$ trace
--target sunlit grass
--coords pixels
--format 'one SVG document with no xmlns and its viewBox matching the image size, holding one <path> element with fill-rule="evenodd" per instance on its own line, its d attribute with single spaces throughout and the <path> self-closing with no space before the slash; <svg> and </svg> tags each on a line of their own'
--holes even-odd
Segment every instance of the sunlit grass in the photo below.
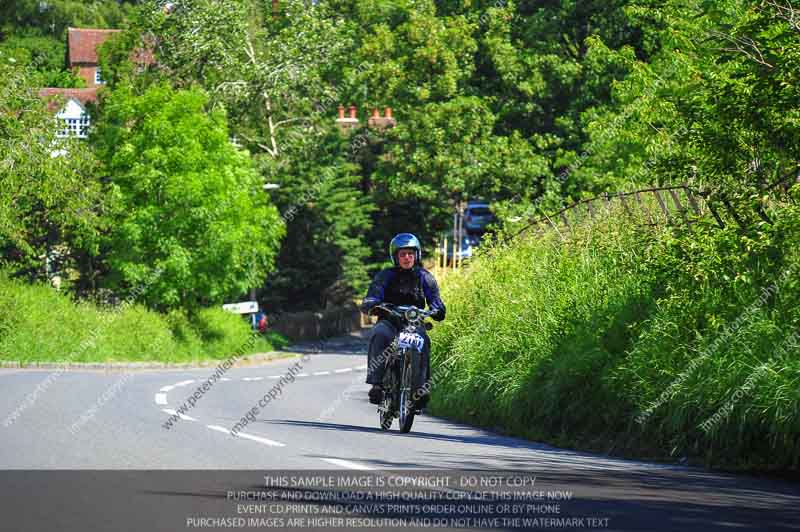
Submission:
<svg viewBox="0 0 800 532">
<path fill-rule="evenodd" d="M 453 357 L 455 370 L 435 386 L 431 407 L 434 412 L 566 446 L 667 459 L 688 458 L 716 465 L 750 468 L 797 468 L 800 457 L 800 356 L 792 335 L 800 323 L 800 268 L 787 276 L 781 274 L 799 263 L 795 250 L 800 242 L 800 213 L 788 206 L 777 215 L 776 225 L 745 233 L 729 228 L 723 231 L 698 222 L 691 230 L 637 228 L 620 213 L 602 220 L 586 220 L 570 231 L 519 238 L 509 246 L 487 250 L 465 270 L 447 275 L 442 283 L 449 318 L 432 330 L 434 369 Z M 732 410 L 707 430 L 700 427 L 735 396 Z M 766 363 L 770 367 L 746 393 L 739 392 L 757 368 Z M 761 304 L 762 289 L 776 284 L 780 286 Z"/>
<path fill-rule="evenodd" d="M 10 280 L 0 273 L 0 361 L 39 362 L 85 362 L 140 361 L 179 362 L 225 359 L 244 349 L 245 354 L 271 351 L 276 347 L 285 346 L 285 339 L 276 334 L 250 341 L 250 325 L 241 317 L 216 308 L 202 310 L 190 321 L 185 314 L 177 311 L 165 315 L 150 311 L 139 305 L 128 305 L 118 309 L 101 308 L 85 302 L 77 303 L 46 285 L 32 285 Z"/>
</svg>

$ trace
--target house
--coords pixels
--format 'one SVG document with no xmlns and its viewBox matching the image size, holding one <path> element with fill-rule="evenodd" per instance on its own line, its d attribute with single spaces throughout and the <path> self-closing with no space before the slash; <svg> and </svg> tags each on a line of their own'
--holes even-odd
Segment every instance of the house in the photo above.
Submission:
<svg viewBox="0 0 800 532">
<path fill-rule="evenodd" d="M 62 138 L 69 137 L 86 138 L 91 121 L 87 109 L 87 104 L 97 102 L 97 87 L 90 88 L 69 89 L 57 88 L 44 88 L 39 91 L 39 96 L 48 100 L 48 109 L 53 112 L 58 120 L 63 121 L 63 127 L 57 131 L 57 136 Z"/>
<path fill-rule="evenodd" d="M 57 137 L 68 137 L 87 138 L 91 120 L 86 104 L 96 103 L 98 90 L 104 83 L 96 49 L 112 36 L 122 30 L 105 29 L 68 28 L 67 35 L 67 44 L 66 65 L 70 70 L 77 69 L 77 73 L 86 83 L 87 87 L 79 89 L 44 88 L 39 91 L 39 96 L 49 99 L 48 106 L 58 119 L 64 121 L 64 127 L 58 130 Z M 145 49 L 137 49 L 132 54 L 132 58 L 142 68 L 154 62 L 152 51 Z"/>
<path fill-rule="evenodd" d="M 99 64 L 97 53 L 98 46 L 104 43 L 108 38 L 121 31 L 114 29 L 98 29 L 68 28 L 67 35 L 67 68 L 71 70 L 77 68 L 79 76 L 84 79 L 88 88 L 95 88 L 104 84 Z"/>
</svg>

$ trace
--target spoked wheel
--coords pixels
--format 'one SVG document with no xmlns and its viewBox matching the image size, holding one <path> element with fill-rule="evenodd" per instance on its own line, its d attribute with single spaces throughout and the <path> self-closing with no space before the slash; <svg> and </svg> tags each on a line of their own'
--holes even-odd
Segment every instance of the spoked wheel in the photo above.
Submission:
<svg viewBox="0 0 800 532">
<path fill-rule="evenodd" d="M 408 433 L 411 429 L 415 414 L 413 405 L 409 395 L 411 395 L 408 389 L 402 388 L 400 395 L 400 408 L 399 415 L 400 431 L 403 433 Z"/>
<path fill-rule="evenodd" d="M 421 354 L 413 351 L 407 351 L 403 361 L 403 370 L 400 384 L 399 417 L 400 431 L 407 434 L 411 429 L 414 420 L 416 407 L 414 399 L 415 392 L 421 387 Z"/>
<path fill-rule="evenodd" d="M 385 431 L 389 430 L 393 422 L 394 416 L 392 409 L 391 398 L 389 393 L 386 393 L 384 399 L 381 403 L 379 407 L 379 421 L 381 429 Z"/>
<path fill-rule="evenodd" d="M 379 405 L 378 409 L 379 417 L 379 422 L 381 429 L 385 431 L 389 430 L 393 422 L 395 415 L 395 411 L 393 403 L 393 398 L 396 388 L 396 379 L 394 376 L 393 368 L 387 368 L 387 375 L 384 379 L 383 389 L 384 389 L 383 399 Z"/>
</svg>

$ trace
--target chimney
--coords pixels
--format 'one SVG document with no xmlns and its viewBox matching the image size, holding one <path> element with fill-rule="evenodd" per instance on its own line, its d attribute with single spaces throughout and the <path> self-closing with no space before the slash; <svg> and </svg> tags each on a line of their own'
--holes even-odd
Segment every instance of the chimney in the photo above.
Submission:
<svg viewBox="0 0 800 532">
<path fill-rule="evenodd" d="M 343 134 L 347 134 L 352 130 L 358 127 L 359 122 L 356 116 L 357 114 L 357 109 L 354 105 L 350 105 L 348 110 L 349 112 L 349 117 L 345 117 L 345 106 L 340 104 L 338 107 L 338 117 L 336 121 L 337 125 L 342 133 Z"/>
<path fill-rule="evenodd" d="M 396 125 L 396 120 L 392 116 L 392 111 L 391 107 L 385 107 L 384 116 L 381 116 L 379 111 L 376 107 L 373 111 L 372 117 L 368 121 L 368 126 L 375 129 L 381 130 L 393 127 Z"/>
</svg>

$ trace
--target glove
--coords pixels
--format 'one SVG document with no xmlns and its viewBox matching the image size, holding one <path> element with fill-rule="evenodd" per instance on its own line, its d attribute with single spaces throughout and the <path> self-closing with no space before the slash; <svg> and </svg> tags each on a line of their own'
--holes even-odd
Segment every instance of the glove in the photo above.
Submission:
<svg viewBox="0 0 800 532">
<path fill-rule="evenodd" d="M 380 319 L 386 318 L 387 314 L 386 310 L 380 307 L 380 304 L 372 307 L 365 313 L 369 316 L 376 316 Z"/>
</svg>

